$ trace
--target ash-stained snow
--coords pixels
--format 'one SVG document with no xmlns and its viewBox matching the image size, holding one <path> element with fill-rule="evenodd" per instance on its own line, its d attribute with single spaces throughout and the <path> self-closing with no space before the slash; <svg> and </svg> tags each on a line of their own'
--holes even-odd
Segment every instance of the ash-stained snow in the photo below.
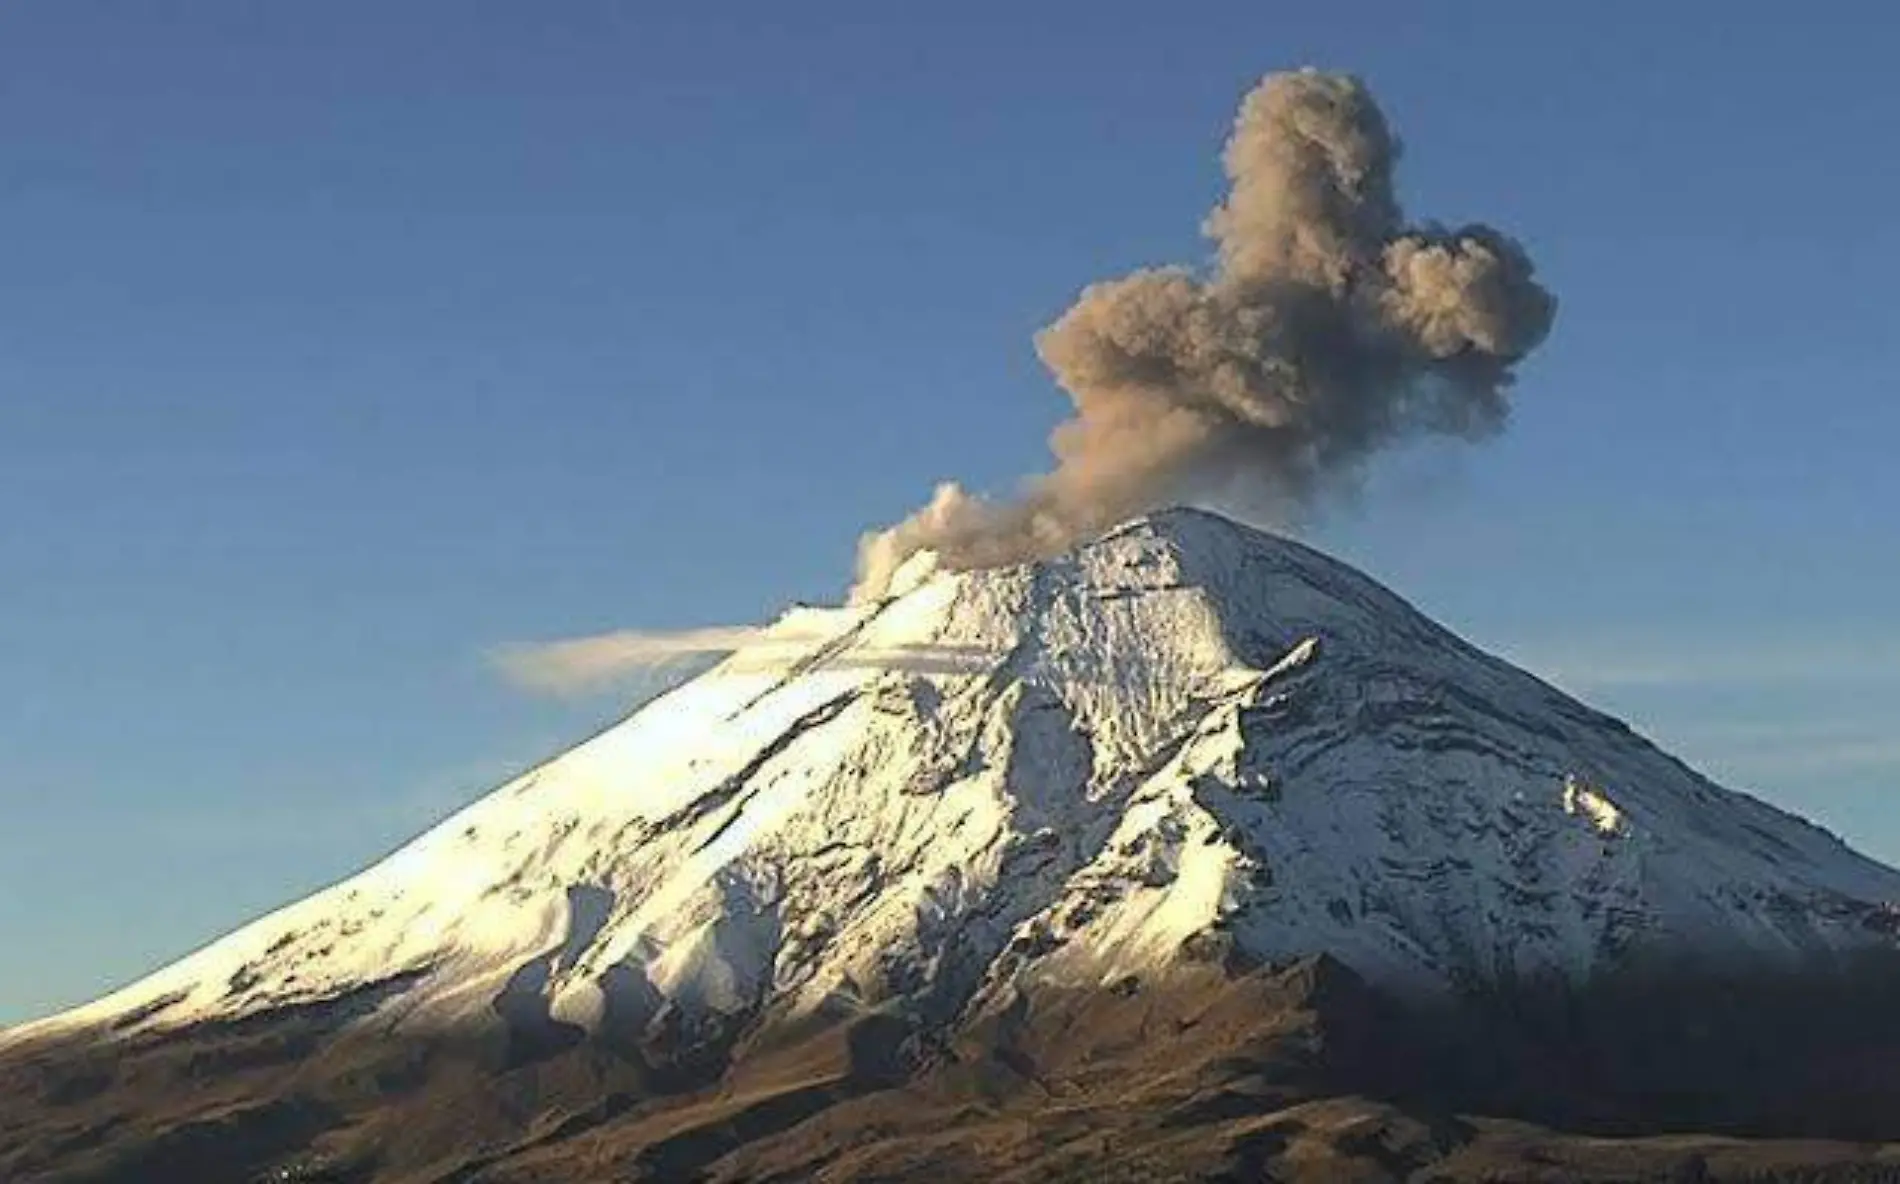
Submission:
<svg viewBox="0 0 1900 1184">
<path fill-rule="evenodd" d="M 1230 950 L 1268 960 L 1328 950 L 1379 982 L 1433 988 L 1543 970 L 1576 976 L 1649 950 L 1790 959 L 1879 941 L 1900 877 L 1798 819 L 1711 784 L 1615 722 L 1443 631 L 1366 577 L 1304 547 L 1195 511 L 1169 511 L 1131 524 L 1061 560 L 986 572 L 944 573 L 919 556 L 881 603 L 791 612 L 770 636 L 604 733 L 497 790 L 362 874 L 263 919 L 115 995 L 8 1037 L 80 1025 L 168 1026 L 335 998 L 367 984 L 405 981 L 374 1018 L 396 1030 L 506 1017 L 522 1008 L 592 1029 L 614 1013 L 737 1020 L 897 1002 L 945 1021 L 1036 980 L 1099 985 Z"/>
</svg>

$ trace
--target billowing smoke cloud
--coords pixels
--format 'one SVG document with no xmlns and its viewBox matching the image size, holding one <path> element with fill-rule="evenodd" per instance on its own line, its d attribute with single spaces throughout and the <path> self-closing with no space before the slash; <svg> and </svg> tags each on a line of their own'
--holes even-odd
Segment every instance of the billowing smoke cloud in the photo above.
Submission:
<svg viewBox="0 0 1900 1184">
<path fill-rule="evenodd" d="M 1203 225 L 1218 254 L 1205 276 L 1181 267 L 1150 269 L 1092 286 L 1036 340 L 1039 355 L 1074 403 L 1074 414 L 1050 438 L 1056 464 L 1014 501 L 994 503 L 947 483 L 913 516 L 860 542 L 857 597 L 882 596 L 903 559 L 926 548 L 951 568 L 987 567 L 1053 555 L 1129 517 L 1180 499 L 1219 494 L 1291 512 L 1341 480 L 1349 481 L 1379 448 L 1424 432 L 1479 439 L 1503 426 L 1514 365 L 1547 336 L 1556 306 L 1517 243 L 1485 225 L 1455 229 L 1407 224 L 1393 192 L 1399 145 L 1366 87 L 1352 76 L 1306 70 L 1269 76 L 1244 99 L 1223 159 L 1231 190 Z"/>
</svg>

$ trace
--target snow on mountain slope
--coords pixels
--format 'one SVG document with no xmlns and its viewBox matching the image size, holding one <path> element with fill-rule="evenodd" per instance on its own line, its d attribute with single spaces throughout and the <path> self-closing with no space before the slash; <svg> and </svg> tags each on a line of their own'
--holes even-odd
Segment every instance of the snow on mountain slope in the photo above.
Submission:
<svg viewBox="0 0 1900 1184">
<path fill-rule="evenodd" d="M 768 637 L 593 739 L 504 786 L 359 875 L 267 917 L 100 1002 L 7 1034 L 9 1040 L 82 1026 L 165 1027 L 384 990 L 377 1022 L 416 1032 L 469 1019 L 623 1029 L 901 1002 L 945 1021 L 1032 981 L 1102 986 L 1231 949 L 1260 960 L 1327 950 L 1379 983 L 1433 988 L 1548 970 L 1572 976 L 1643 955 L 1800 959 L 1893 940 L 1900 877 L 1794 817 L 1711 784 L 1621 726 L 1440 629 L 1373 581 L 1303 546 L 1194 511 L 1172 511 L 1134 522 L 1058 561 L 985 572 L 937 572 L 920 556 L 882 603 L 790 612 Z"/>
</svg>

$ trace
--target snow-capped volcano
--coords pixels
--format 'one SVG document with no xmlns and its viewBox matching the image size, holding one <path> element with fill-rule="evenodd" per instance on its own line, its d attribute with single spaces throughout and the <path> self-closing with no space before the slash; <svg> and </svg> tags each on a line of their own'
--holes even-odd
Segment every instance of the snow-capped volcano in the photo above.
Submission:
<svg viewBox="0 0 1900 1184">
<path fill-rule="evenodd" d="M 1710 783 L 1617 723 L 1449 634 L 1368 578 L 1309 549 L 1201 512 L 1174 510 L 1134 522 L 1060 560 L 989 571 L 939 572 L 920 556 L 881 602 L 787 613 L 761 640 L 582 745 L 505 785 L 363 873 L 263 919 L 105 1000 L 10 1034 L 155 1031 L 352 996 L 384 1031 L 424 1033 L 462 1022 L 633 1033 L 790 1019 L 823 1009 L 897 1007 L 930 1023 L 978 1014 L 1029 984 L 1111 988 L 1211 958 L 1271 962 L 1326 951 L 1381 985 L 1428 990 L 1550 972 L 1572 978 L 1648 956 L 1789 961 L 1892 942 L 1900 877 L 1798 819 Z"/>
</svg>

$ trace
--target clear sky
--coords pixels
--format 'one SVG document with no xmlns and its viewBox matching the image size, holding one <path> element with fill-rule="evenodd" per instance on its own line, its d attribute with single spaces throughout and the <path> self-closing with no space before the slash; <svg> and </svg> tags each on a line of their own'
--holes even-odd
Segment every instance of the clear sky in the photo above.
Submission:
<svg viewBox="0 0 1900 1184">
<path fill-rule="evenodd" d="M 1399 185 L 1414 215 L 1490 221 L 1524 238 L 1562 304 L 1553 338 L 1525 368 L 1513 430 L 1486 448 L 1411 453 L 1313 534 L 1448 624 L 1621 716 L 1714 776 L 1820 820 L 1873 854 L 1900 859 L 1899 358 L 1898 19 L 1874 4 L 730 4 L 347 2 L 47 3 L 0 5 L 0 1023 L 87 998 L 365 863 L 451 808 L 624 710 L 630 695 L 536 701 L 498 679 L 483 655 L 505 641 L 760 618 L 791 600 L 837 597 L 857 532 L 908 511 L 940 477 L 1004 491 L 1045 461 L 1043 436 L 1067 406 L 1038 368 L 1029 339 L 1087 283 L 1147 263 L 1205 258 L 1197 224 L 1220 192 L 1217 152 L 1238 98 L 1264 71 L 1310 63 L 1364 74 L 1408 147 Z"/>
</svg>

